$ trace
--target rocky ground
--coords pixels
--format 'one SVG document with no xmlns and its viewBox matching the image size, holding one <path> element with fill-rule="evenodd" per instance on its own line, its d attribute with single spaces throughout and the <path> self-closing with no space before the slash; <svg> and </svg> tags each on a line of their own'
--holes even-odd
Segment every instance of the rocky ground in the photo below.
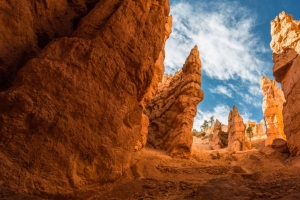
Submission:
<svg viewBox="0 0 300 200">
<path fill-rule="evenodd" d="M 173 159 L 166 154 L 165 152 L 147 148 L 135 153 L 132 162 L 132 166 L 117 185 L 107 185 L 107 190 L 112 189 L 106 193 L 100 193 L 105 189 L 89 186 L 84 193 L 76 194 L 69 199 L 113 200 L 126 199 L 130 200 L 135 199 L 139 200 L 156 199 L 161 200 L 165 199 L 170 200 L 193 199 L 214 200 L 225 199 L 235 200 L 277 199 L 287 200 L 300 199 L 300 168 L 296 166 L 291 166 L 291 159 L 284 160 L 284 156 L 278 156 L 277 154 L 267 157 L 256 149 L 263 141 L 254 141 L 254 149 L 248 151 L 238 152 L 230 152 L 225 149 L 217 151 L 207 150 L 207 142 L 204 138 L 203 144 L 200 141 L 194 142 L 192 156 L 189 160 Z M 10 189 L 0 188 L 0 199 L 40 199 L 36 197 L 24 195 Z M 205 145 L 202 149 L 200 145 Z M 66 197 L 61 197 L 61 199 L 66 199 Z M 60 199 L 58 196 L 54 199 Z"/>
</svg>

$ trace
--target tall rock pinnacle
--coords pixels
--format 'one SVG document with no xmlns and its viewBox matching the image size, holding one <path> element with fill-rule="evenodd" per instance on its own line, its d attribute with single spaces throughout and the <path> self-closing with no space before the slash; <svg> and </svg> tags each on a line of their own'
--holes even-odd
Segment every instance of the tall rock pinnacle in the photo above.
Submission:
<svg viewBox="0 0 300 200">
<path fill-rule="evenodd" d="M 148 144 L 152 145 L 153 147 L 165 150 L 173 157 L 184 158 L 188 158 L 191 152 L 192 138 L 191 130 L 193 125 L 193 120 L 196 114 L 197 108 L 197 104 L 203 100 L 204 96 L 203 92 L 200 87 L 201 85 L 201 63 L 197 46 L 196 46 L 191 50 L 190 54 L 186 60 L 182 70 L 176 72 L 174 76 L 165 76 L 159 86 L 158 91 L 146 108 L 146 113 L 150 120 L 148 140 Z"/>
<path fill-rule="evenodd" d="M 263 95 L 263 100 L 262 109 L 264 114 L 264 118 L 266 125 L 266 131 L 267 137 L 265 143 L 266 146 L 271 145 L 274 139 L 277 138 L 281 138 L 286 140 L 286 137 L 284 133 L 284 129 L 283 118 L 282 114 L 283 104 L 285 101 L 284 95 L 282 91 L 274 80 L 270 80 L 267 76 L 262 76 L 260 82 L 260 87 L 262 91 Z"/>
<path fill-rule="evenodd" d="M 230 112 L 228 118 L 228 148 L 229 150 L 238 151 L 243 151 L 245 148 L 245 126 L 243 122 L 243 118 L 240 115 L 236 106 L 233 106 L 233 108 Z"/>
</svg>

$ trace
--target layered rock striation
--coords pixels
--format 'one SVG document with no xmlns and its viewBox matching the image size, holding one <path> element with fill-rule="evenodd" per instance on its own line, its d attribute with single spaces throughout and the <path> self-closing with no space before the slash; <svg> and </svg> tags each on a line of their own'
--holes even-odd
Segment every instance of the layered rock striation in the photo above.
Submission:
<svg viewBox="0 0 300 200">
<path fill-rule="evenodd" d="M 274 65 L 273 70 L 273 74 L 277 82 L 281 83 L 286 102 L 283 106 L 283 112 L 284 132 L 286 135 L 289 149 L 292 156 L 296 156 L 300 155 L 300 101 L 299 103 L 300 95 L 299 91 L 300 89 L 300 55 L 299 57 L 300 49 L 300 21 L 293 20 L 293 16 L 283 12 L 271 22 L 271 30 L 272 40 L 270 45 L 273 52 L 273 59 Z"/>
<path fill-rule="evenodd" d="M 282 91 L 274 80 L 270 80 L 267 76 L 262 76 L 260 82 L 260 87 L 262 91 L 263 95 L 263 101 L 262 108 L 266 125 L 266 133 L 267 137 L 265 141 L 265 146 L 270 145 L 272 144 L 274 139 L 277 138 L 281 138 L 285 140 L 286 140 L 286 136 L 284 132 L 284 128 L 283 119 L 282 113 L 283 105 L 285 101 L 284 95 Z"/>
<path fill-rule="evenodd" d="M 228 118 L 228 149 L 234 151 L 243 151 L 245 148 L 245 126 L 243 122 L 243 118 L 240 115 L 236 106 L 233 106 L 233 108 L 230 112 Z"/>
<path fill-rule="evenodd" d="M 3 186 L 49 198 L 66 199 L 96 183 L 99 185 L 114 181 L 124 173 L 129 167 L 131 156 L 135 146 L 141 135 L 143 124 L 147 123 L 142 117 L 144 98 L 150 86 L 154 88 L 160 78 L 155 78 L 156 63 L 160 58 L 166 37 L 166 26 L 169 22 L 169 2 L 165 0 L 138 1 L 128 0 L 104 0 L 98 2 L 93 8 L 88 6 L 90 1 L 81 1 L 82 7 L 69 8 L 65 10 L 54 1 L 39 1 L 34 8 L 37 16 L 31 17 L 31 5 L 18 7 L 20 13 L 10 15 L 12 24 L 1 27 L 0 41 L 10 39 L 16 46 L 5 49 L 8 43 L 1 47 L 1 64 L 6 63 L 4 71 L 21 63 L 17 59 L 13 62 L 14 58 L 23 53 L 14 54 L 14 48 L 19 47 L 23 49 L 18 32 L 12 38 L 6 28 L 14 25 L 21 26 L 22 21 L 26 24 L 28 19 L 37 18 L 31 22 L 42 20 L 42 16 L 51 17 L 52 7 L 57 20 L 62 23 L 54 29 L 63 33 L 59 34 L 55 32 L 41 46 L 43 50 L 22 66 L 11 86 L 0 94 L 0 179 Z M 26 1 L 12 1 L 7 5 L 13 14 L 13 6 L 18 6 Z M 77 16 L 83 17 L 75 25 L 66 23 Z M 43 30 L 43 25 L 36 25 L 38 30 Z M 10 53 L 12 57 L 4 57 Z M 62 13 L 62 18 L 56 17 Z M 37 42 L 37 37 L 31 39 Z M 47 22 L 52 25 L 50 18 Z"/>
<path fill-rule="evenodd" d="M 191 51 L 181 71 L 176 72 L 174 76 L 165 76 L 159 86 L 156 94 L 146 108 L 146 113 L 150 121 L 148 137 L 148 144 L 159 149 L 165 150 L 173 157 L 184 158 L 188 158 L 191 152 L 192 138 L 191 130 L 193 125 L 193 120 L 196 114 L 197 108 L 197 104 L 203 99 L 204 95 L 200 88 L 201 84 L 201 63 L 197 46 L 195 46 Z"/>
<path fill-rule="evenodd" d="M 216 150 L 227 147 L 228 143 L 228 133 L 223 131 L 222 130 L 222 125 L 217 119 L 216 122 L 214 126 L 212 139 L 210 141 L 210 145 L 213 150 Z"/>
</svg>

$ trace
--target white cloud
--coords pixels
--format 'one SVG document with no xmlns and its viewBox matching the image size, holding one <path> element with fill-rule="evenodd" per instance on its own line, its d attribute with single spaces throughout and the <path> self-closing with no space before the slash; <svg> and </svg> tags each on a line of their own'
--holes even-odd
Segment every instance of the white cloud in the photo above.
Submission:
<svg viewBox="0 0 300 200">
<path fill-rule="evenodd" d="M 250 86 L 249 87 L 249 93 L 256 96 L 262 96 L 262 92 L 259 85 L 252 85 Z"/>
<path fill-rule="evenodd" d="M 223 124 L 227 124 L 228 122 L 228 117 L 230 110 L 229 106 L 223 104 L 219 104 L 214 107 L 213 111 L 202 111 L 198 109 L 197 114 L 194 120 L 194 124 L 193 129 L 195 129 L 200 130 L 200 126 L 202 125 L 204 120 L 209 120 L 212 115 L 215 119 L 217 119 Z"/>
<path fill-rule="evenodd" d="M 227 105 L 223 104 L 219 104 L 214 107 L 213 111 L 202 111 L 198 109 L 197 114 L 194 120 L 194 122 L 193 129 L 200 130 L 200 126 L 202 125 L 204 120 L 209 120 L 212 115 L 214 118 L 219 120 L 222 124 L 227 125 L 228 123 L 228 118 L 231 108 Z M 244 121 L 244 123 L 250 119 L 251 117 L 251 113 L 239 110 L 239 112 L 242 117 Z"/>
<path fill-rule="evenodd" d="M 203 66 L 202 68 L 204 73 L 211 78 L 221 80 L 240 79 L 247 82 L 253 83 L 257 83 L 260 77 L 265 71 L 265 63 L 257 55 L 266 51 L 266 48 L 260 45 L 259 41 L 251 32 L 255 22 L 253 18 L 253 14 L 238 4 L 229 2 L 213 1 L 215 2 L 203 4 L 199 3 L 192 6 L 188 3 L 184 2 L 174 3 L 171 7 L 171 12 L 173 16 L 173 32 L 167 41 L 166 48 L 166 55 L 165 64 L 167 73 L 172 73 L 178 70 L 184 62 L 191 48 L 197 43 L 200 50 Z"/>
<path fill-rule="evenodd" d="M 262 105 L 262 99 L 259 100 L 259 99 L 254 96 L 253 96 L 250 94 L 241 93 L 238 95 L 242 96 L 244 102 L 248 104 L 252 105 L 256 107 L 261 107 Z"/>
<path fill-rule="evenodd" d="M 208 90 L 212 93 L 224 95 L 228 97 L 233 98 L 231 90 L 226 87 L 222 85 L 219 85 L 219 86 L 211 88 Z"/>
<path fill-rule="evenodd" d="M 210 107 L 206 107 L 202 111 L 198 109 L 198 112 L 194 122 L 194 128 L 199 129 L 205 119 L 207 120 L 212 116 L 219 119 L 223 124 L 227 124 L 228 116 L 232 105 L 228 102 L 229 98 L 238 105 L 240 113 L 245 121 L 256 115 L 252 115 L 251 112 L 261 106 L 262 97 L 259 87 L 259 81 L 261 76 L 267 72 L 267 66 L 271 65 L 262 59 L 264 53 L 269 52 L 268 47 L 263 46 L 258 37 L 253 34 L 253 29 L 256 23 L 255 14 L 238 3 L 232 1 L 218 0 L 204 2 L 200 1 L 191 5 L 186 1 L 178 1 L 171 4 L 171 13 L 173 16 L 173 24 L 172 33 L 166 44 L 166 57 L 165 61 L 166 73 L 171 74 L 180 69 L 191 49 L 194 45 L 198 45 L 202 66 L 203 76 L 212 80 L 218 80 L 211 82 L 218 83 L 214 87 L 209 82 L 210 88 L 203 88 L 205 92 L 225 95 L 208 104 L 216 103 Z"/>
</svg>

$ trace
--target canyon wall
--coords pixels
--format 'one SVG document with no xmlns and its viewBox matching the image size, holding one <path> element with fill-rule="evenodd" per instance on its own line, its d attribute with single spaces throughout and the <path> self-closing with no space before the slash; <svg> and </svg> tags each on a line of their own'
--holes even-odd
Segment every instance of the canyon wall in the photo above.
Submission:
<svg viewBox="0 0 300 200">
<path fill-rule="evenodd" d="M 228 118 L 228 148 L 229 150 L 238 151 L 243 151 L 245 148 L 245 126 L 243 122 L 243 118 L 240 115 L 236 106 L 233 106 L 233 108 L 230 112 Z"/>
<path fill-rule="evenodd" d="M 163 80 L 159 85 L 157 92 L 146 108 L 146 113 L 150 121 L 148 137 L 148 144 L 159 149 L 166 150 L 172 157 L 185 158 L 190 157 L 192 141 L 192 136 L 191 132 L 193 124 L 193 121 L 197 111 L 197 104 L 204 98 L 204 94 L 200 88 L 201 84 L 201 63 L 197 46 L 196 46 L 191 50 L 190 54 L 186 60 L 182 70 L 176 72 L 174 76 L 164 76 Z"/>
<path fill-rule="evenodd" d="M 96 183 L 99 185 L 113 182 L 123 174 L 129 167 L 131 156 L 142 132 L 144 120 L 142 114 L 144 107 L 143 101 L 150 90 L 153 94 L 160 77 L 155 77 L 156 70 L 164 71 L 161 66 L 157 67 L 156 63 L 162 63 L 164 42 L 169 31 L 165 29 L 170 23 L 168 0 L 135 1 L 131 0 L 102 0 L 97 3 L 86 0 L 78 4 L 68 0 L 62 5 L 53 1 L 39 1 L 35 3 L 24 1 L 5 1 L 0 4 L 6 12 L 0 12 L 8 21 L 0 30 L 1 48 L 0 46 L 1 81 L 5 83 L 0 96 L 0 181 L 3 186 L 44 197 L 66 199 Z M 26 45 L 32 46 L 32 54 L 27 56 L 26 51 L 31 51 Z M 18 47 L 21 52 L 13 52 Z M 24 60 L 19 58 L 26 53 Z M 39 30 L 42 36 L 39 40 Z"/>
<path fill-rule="evenodd" d="M 273 70 L 273 74 L 277 82 L 281 83 L 283 92 L 286 100 L 285 104 L 283 106 L 283 112 L 284 132 L 286 136 L 289 149 L 292 156 L 296 156 L 300 155 L 300 101 L 299 103 L 300 95 L 299 91 L 300 89 L 300 55 L 299 57 L 300 49 L 300 21 L 293 20 L 293 16 L 282 12 L 275 19 L 271 21 L 271 30 L 272 40 L 270 45 L 273 52 L 273 59 L 274 65 Z"/>
<path fill-rule="evenodd" d="M 272 145 L 273 140 L 276 138 L 281 138 L 285 140 L 286 140 L 286 136 L 284 132 L 284 128 L 282 111 L 285 100 L 283 92 L 274 80 L 270 80 L 267 76 L 262 76 L 260 82 L 260 87 L 262 91 L 263 95 L 263 101 L 262 108 L 266 125 L 266 133 L 267 137 L 265 141 L 265 145 Z"/>
<path fill-rule="evenodd" d="M 78 21 L 92 9 L 99 0 L 81 0 L 83 1 L 70 0 L 66 1 L 46 0 L 37 1 L 25 0 L 20 1 L 16 0 L 2 0 L 0 6 L 1 11 L 0 16 L 1 20 L 0 35 L 1 46 L 0 51 L 0 91 L 8 89 L 11 85 L 16 76 L 19 69 L 29 60 L 37 55 L 52 39 L 65 36 L 69 37 L 75 29 Z"/>
</svg>

